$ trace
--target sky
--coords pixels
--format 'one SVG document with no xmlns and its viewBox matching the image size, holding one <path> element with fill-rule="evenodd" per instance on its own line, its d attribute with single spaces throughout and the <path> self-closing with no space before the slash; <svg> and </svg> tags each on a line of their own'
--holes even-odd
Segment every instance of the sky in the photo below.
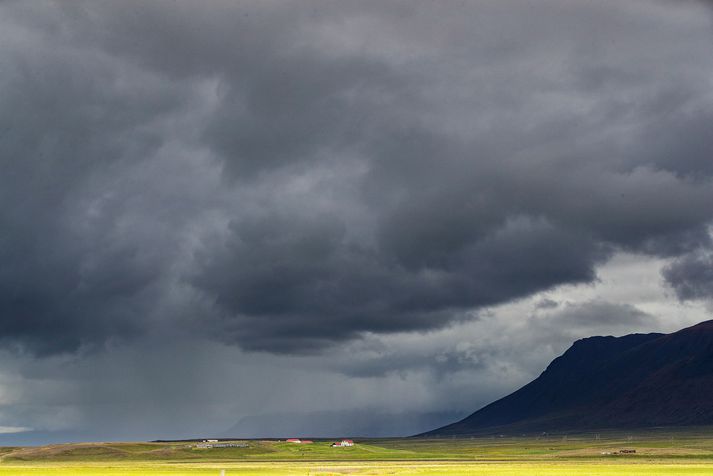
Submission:
<svg viewBox="0 0 713 476">
<path fill-rule="evenodd" d="M 713 306 L 713 55 L 713 9 L 709 2 L 686 0 L 293 1 L 0 1 L 0 444 L 208 437 L 408 435 L 449 423 L 532 380 L 575 340 L 586 336 L 671 331 L 711 318 Z"/>
</svg>

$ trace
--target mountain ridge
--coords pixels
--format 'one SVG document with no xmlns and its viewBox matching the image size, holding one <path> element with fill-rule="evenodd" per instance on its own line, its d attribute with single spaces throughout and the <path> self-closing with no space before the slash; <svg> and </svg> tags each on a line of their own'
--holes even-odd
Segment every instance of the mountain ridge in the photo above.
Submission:
<svg viewBox="0 0 713 476">
<path fill-rule="evenodd" d="M 668 334 L 656 333 L 626 335 L 621 337 L 595 336 L 577 340 L 560 356 L 554 359 L 537 378 L 514 392 L 482 408 L 459 421 L 416 436 L 440 436 L 475 435 L 507 431 L 528 432 L 582 430 L 602 428 L 639 428 L 659 426 L 677 426 L 713 424 L 713 319 Z"/>
</svg>

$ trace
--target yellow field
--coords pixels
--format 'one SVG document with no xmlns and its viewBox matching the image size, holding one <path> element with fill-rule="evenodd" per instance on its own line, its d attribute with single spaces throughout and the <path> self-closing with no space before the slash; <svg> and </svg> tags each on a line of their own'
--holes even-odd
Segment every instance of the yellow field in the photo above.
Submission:
<svg viewBox="0 0 713 476">
<path fill-rule="evenodd" d="M 677 464 L 645 463 L 611 464 L 587 463 L 476 463 L 420 462 L 373 462 L 332 463 L 247 463 L 211 464 L 206 463 L 188 464 L 71 464 L 64 463 L 35 465 L 0 465 L 0 475 L 27 476 L 47 475 L 114 476 L 160 476 L 203 475 L 220 476 L 223 469 L 225 476 L 315 475 L 393 475 L 398 476 L 421 475 L 442 475 L 463 476 L 467 475 L 500 476 L 528 475 L 535 476 L 597 476 L 616 475 L 639 476 L 660 475 L 673 476 L 696 475 L 713 475 L 713 464 Z"/>
<path fill-rule="evenodd" d="M 199 449 L 184 442 L 79 443 L 33 447 L 0 447 L 0 475 L 51 476 L 77 475 L 82 476 L 168 476 L 191 475 L 229 476 L 312 475 L 383 475 L 406 476 L 410 475 L 537 476 L 598 476 L 617 475 L 640 476 L 713 475 L 713 427 L 685 431 L 615 432 L 573 435 L 519 437 L 515 436 L 454 439 L 359 439 L 354 447 L 337 449 L 331 448 L 329 440 L 316 441 L 309 445 L 296 445 L 282 441 L 244 440 L 240 446 L 221 448 Z"/>
</svg>

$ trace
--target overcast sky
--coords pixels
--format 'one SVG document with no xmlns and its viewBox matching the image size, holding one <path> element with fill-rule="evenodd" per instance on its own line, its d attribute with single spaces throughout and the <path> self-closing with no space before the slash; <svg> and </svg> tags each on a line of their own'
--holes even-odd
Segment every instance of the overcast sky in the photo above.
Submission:
<svg viewBox="0 0 713 476">
<path fill-rule="evenodd" d="M 669 331 L 709 318 L 713 293 L 713 54 L 713 9 L 709 2 L 638 0 L 445 1 L 78 1 L 2 1 L 0 9 L 0 443 L 169 438 L 198 436 L 393 435 L 422 431 L 462 416 L 530 381 L 576 339 L 594 334 Z"/>
</svg>

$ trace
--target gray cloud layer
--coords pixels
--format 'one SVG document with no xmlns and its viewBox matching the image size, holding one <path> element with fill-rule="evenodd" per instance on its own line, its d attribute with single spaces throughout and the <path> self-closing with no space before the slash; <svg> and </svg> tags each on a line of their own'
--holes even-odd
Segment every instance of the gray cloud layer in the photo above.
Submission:
<svg viewBox="0 0 713 476">
<path fill-rule="evenodd" d="M 155 2 L 3 3 L 1 139 L 0 335 L 7 342 L 41 353 L 78 350 L 171 327 L 197 329 L 243 347 L 274 352 L 309 352 L 362 334 L 434 329 L 465 318 L 479 308 L 509 301 L 562 284 L 592 282 L 596 268 L 617 249 L 673 258 L 708 246 L 713 197 L 709 126 L 712 115 L 708 24 L 690 16 L 666 18 L 675 7 L 659 3 L 537 4 L 513 2 L 464 4 L 447 8 L 419 2 L 332 3 L 212 2 Z M 682 277 L 688 259 L 665 276 L 676 283 L 695 278 Z M 701 294 L 693 284 L 675 284 L 684 298 Z"/>
</svg>

